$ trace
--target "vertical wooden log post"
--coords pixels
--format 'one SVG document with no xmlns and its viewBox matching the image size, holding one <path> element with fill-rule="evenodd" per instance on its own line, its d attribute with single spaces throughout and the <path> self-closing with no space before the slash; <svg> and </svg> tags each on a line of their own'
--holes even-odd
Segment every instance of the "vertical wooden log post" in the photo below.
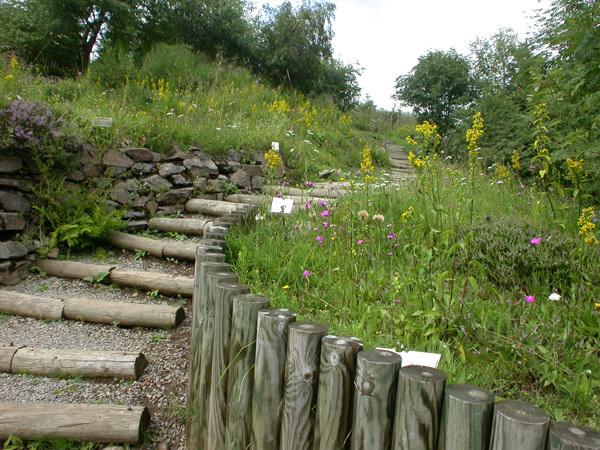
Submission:
<svg viewBox="0 0 600 450">
<path fill-rule="evenodd" d="M 371 349 L 359 352 L 357 356 L 357 371 L 355 385 L 354 413 L 351 440 L 351 449 L 356 450 L 362 449 L 377 450 L 389 449 L 392 437 L 393 418 L 398 376 L 398 372 L 401 366 L 401 356 L 394 352 L 383 350 Z"/>
<path fill-rule="evenodd" d="M 270 308 L 259 312 L 257 322 L 257 332 L 252 411 L 252 433 L 251 440 L 253 449 L 270 450 L 279 449 L 279 434 L 281 422 L 281 411 L 284 388 L 284 378 L 289 324 L 296 320 L 296 314 L 286 309 L 278 309 Z"/>
<path fill-rule="evenodd" d="M 393 448 L 397 450 L 402 449 L 406 450 L 435 449 L 437 444 L 440 420 L 446 376 L 443 372 L 433 368 L 418 366 L 410 366 L 401 369 L 399 374 L 393 437 Z"/>
<path fill-rule="evenodd" d="M 525 402 L 510 400 L 506 400 L 495 403 L 490 450 L 510 449 L 531 450 L 544 450 L 546 447 L 546 443 L 550 419 L 547 413 L 541 409 Z"/>
<path fill-rule="evenodd" d="M 594 430 L 590 428 L 572 424 L 567 422 L 562 421 L 550 423 L 547 446 L 547 450 L 595 450 L 600 449 L 600 432 Z"/>
<path fill-rule="evenodd" d="M 217 285 L 217 294 L 215 298 L 215 320 L 214 324 L 211 378 L 209 397 L 207 448 L 212 449 L 225 449 L 226 433 L 227 399 L 228 375 L 231 329 L 231 319 L 234 296 L 248 294 L 250 290 L 249 286 L 231 282 L 222 279 Z"/>
<path fill-rule="evenodd" d="M 210 387 L 210 379 L 212 363 L 212 347 L 214 316 L 214 298 L 217 282 L 221 280 L 237 281 L 237 275 L 227 270 L 231 265 L 224 263 L 202 262 L 201 267 L 199 297 L 200 308 L 198 314 L 198 337 L 200 348 L 198 352 L 199 356 L 199 369 L 194 380 L 190 379 L 189 383 L 196 393 L 194 403 L 191 407 L 191 412 L 189 448 L 205 448 L 206 440 L 208 401 L 208 394 Z"/>
<path fill-rule="evenodd" d="M 319 379 L 315 425 L 314 449 L 343 449 L 350 443 L 349 436 L 351 425 L 354 395 L 354 382 L 356 375 L 356 354 L 363 349 L 363 343 L 360 339 L 341 336 L 326 336 L 322 339 L 319 374 Z"/>
<path fill-rule="evenodd" d="M 201 241 L 201 245 L 212 246 L 217 246 L 221 248 L 223 251 L 224 247 L 225 249 L 226 241 L 222 239 L 209 239 L 203 238 Z"/>
<path fill-rule="evenodd" d="M 230 266 L 224 263 L 225 256 L 218 247 L 198 246 L 196 251 L 196 255 L 194 279 L 194 292 L 192 302 L 192 326 L 190 346 L 188 389 L 187 405 L 190 412 L 186 428 L 186 439 L 189 447 L 192 448 L 197 442 L 197 426 L 198 422 L 196 417 L 198 401 L 197 396 L 199 388 L 199 377 L 201 362 L 201 351 L 203 319 L 200 315 L 205 301 L 206 273 L 211 270 L 226 270 Z M 209 263 L 218 265 L 207 266 L 203 272 L 202 263 Z"/>
<path fill-rule="evenodd" d="M 281 449 L 312 449 L 313 434 L 318 385 L 321 339 L 327 334 L 328 326 L 309 322 L 297 322 L 289 325 L 285 381 L 282 427 L 281 434 Z"/>
<path fill-rule="evenodd" d="M 443 450 L 477 449 L 485 450 L 489 448 L 494 405 L 494 395 L 489 391 L 479 387 L 462 384 L 455 384 L 446 387 L 444 396 L 438 445 L 438 449 Z"/>
<path fill-rule="evenodd" d="M 254 369 L 258 312 L 269 306 L 269 298 L 250 294 L 235 296 L 233 305 L 231 342 L 230 347 L 227 398 L 228 406 L 226 432 L 226 448 L 232 450 L 246 450 L 250 443 L 251 434 L 252 400 L 252 389 L 254 381 Z"/>
</svg>

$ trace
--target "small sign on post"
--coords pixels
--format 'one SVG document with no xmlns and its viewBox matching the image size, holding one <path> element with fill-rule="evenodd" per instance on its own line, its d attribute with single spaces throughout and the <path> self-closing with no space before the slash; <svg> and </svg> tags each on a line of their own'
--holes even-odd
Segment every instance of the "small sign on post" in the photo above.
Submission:
<svg viewBox="0 0 600 450">
<path fill-rule="evenodd" d="M 272 203 L 271 208 L 271 212 L 276 213 L 291 214 L 294 201 L 293 199 L 286 199 L 279 197 L 274 197 Z"/>
<path fill-rule="evenodd" d="M 92 126 L 97 127 L 102 127 L 106 128 L 111 127 L 113 119 L 111 118 L 94 117 L 92 122 Z"/>
</svg>

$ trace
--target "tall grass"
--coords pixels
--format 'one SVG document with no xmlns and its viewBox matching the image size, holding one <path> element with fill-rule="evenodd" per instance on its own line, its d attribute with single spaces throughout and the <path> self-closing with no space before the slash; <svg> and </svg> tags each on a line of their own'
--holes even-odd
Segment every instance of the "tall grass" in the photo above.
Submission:
<svg viewBox="0 0 600 450">
<path fill-rule="evenodd" d="M 598 246 L 585 242 L 576 205 L 565 210 L 558 228 L 545 204 L 543 191 L 522 185 L 518 179 L 476 166 L 469 170 L 454 167 L 434 156 L 427 160 L 412 159 L 419 175 L 417 184 L 364 183 L 361 175 L 342 199 L 301 205 L 301 211 L 290 217 L 262 213 L 265 219 L 257 222 L 250 232 L 234 231 L 228 238 L 230 258 L 242 282 L 250 285 L 253 291 L 269 297 L 275 306 L 290 308 L 304 318 L 328 324 L 332 333 L 357 336 L 368 346 L 436 352 L 443 354 L 440 368 L 446 372 L 451 383 L 473 383 L 490 389 L 499 397 L 527 400 L 546 409 L 557 421 L 565 418 L 596 427 L 600 416 L 600 374 L 598 368 L 600 337 L 600 274 Z M 549 300 L 552 294 L 560 294 L 560 301 Z"/>
</svg>

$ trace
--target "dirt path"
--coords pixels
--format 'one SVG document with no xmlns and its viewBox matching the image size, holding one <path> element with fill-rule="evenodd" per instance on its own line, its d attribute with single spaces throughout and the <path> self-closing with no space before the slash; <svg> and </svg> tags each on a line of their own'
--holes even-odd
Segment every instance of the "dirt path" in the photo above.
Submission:
<svg viewBox="0 0 600 450">
<path fill-rule="evenodd" d="M 412 180 L 416 177 L 414 170 L 410 163 L 409 163 L 405 148 L 401 146 L 393 144 L 386 145 L 386 150 L 388 153 L 393 167 L 390 172 L 392 180 L 396 182 Z"/>
</svg>

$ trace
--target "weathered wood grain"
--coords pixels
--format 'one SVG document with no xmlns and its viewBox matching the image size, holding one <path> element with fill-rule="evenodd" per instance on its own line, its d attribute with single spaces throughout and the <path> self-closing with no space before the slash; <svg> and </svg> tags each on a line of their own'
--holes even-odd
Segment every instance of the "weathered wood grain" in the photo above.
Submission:
<svg viewBox="0 0 600 450">
<path fill-rule="evenodd" d="M 577 425 L 562 421 L 550 423 L 547 446 L 547 450 L 596 450 L 600 449 L 600 432 L 587 427 Z"/>
<path fill-rule="evenodd" d="M 151 218 L 148 222 L 148 228 L 151 230 L 156 230 L 164 232 L 175 232 L 188 235 L 198 235 L 202 236 L 204 233 L 204 228 L 208 220 L 204 219 L 188 219 L 166 218 Z"/>
<path fill-rule="evenodd" d="M 542 450 L 546 448 L 546 443 L 550 419 L 547 413 L 539 408 L 524 402 L 512 400 L 503 400 L 495 404 L 491 439 L 490 450 L 510 449 L 531 450 Z"/>
<path fill-rule="evenodd" d="M 114 269 L 110 274 L 109 279 L 111 283 L 124 286 L 139 288 L 146 291 L 154 291 L 156 290 L 165 295 L 174 296 L 180 295 L 190 297 L 193 295 L 193 278 L 189 277 L 175 276 L 159 273 L 118 269 Z"/>
<path fill-rule="evenodd" d="M 437 444 L 446 376 L 443 372 L 429 367 L 417 366 L 409 366 L 401 369 L 399 374 L 394 425 L 393 444 L 394 449 L 414 450 L 427 449 L 435 449 Z"/>
<path fill-rule="evenodd" d="M 331 449 L 342 449 L 350 446 L 350 434 L 354 395 L 354 381 L 356 377 L 356 354 L 363 349 L 363 342 L 358 339 L 344 336 L 326 336 L 322 338 L 319 371 L 319 378 L 315 424 L 314 448 L 322 450 Z"/>
<path fill-rule="evenodd" d="M 55 404 L 25 403 L 0 403 L 0 440 L 5 440 L 12 435 L 24 440 L 35 440 L 39 438 L 58 438 L 67 440 L 110 443 L 137 444 L 141 441 L 149 422 L 149 413 L 146 407 L 111 405 Z"/>
<path fill-rule="evenodd" d="M 355 385 L 354 413 L 351 440 L 351 449 L 356 450 L 362 449 L 377 450 L 387 449 L 391 444 L 398 374 L 401 364 L 401 356 L 394 352 L 383 350 L 371 349 L 359 352 L 357 356 L 357 372 Z"/>
<path fill-rule="evenodd" d="M 113 270 L 117 266 L 107 265 L 101 265 L 82 263 L 74 261 L 67 261 L 46 259 L 36 261 L 35 265 L 43 270 L 47 275 L 65 278 L 84 279 L 82 278 L 90 277 L 94 279 L 98 279 L 104 274 Z"/>
<path fill-rule="evenodd" d="M 296 320 L 296 314 L 286 309 L 279 309 L 271 308 L 259 312 L 257 330 L 252 411 L 252 431 L 251 442 L 254 449 L 274 450 L 279 448 L 284 382 L 289 324 Z"/>
<path fill-rule="evenodd" d="M 211 381 L 209 395 L 209 403 L 207 437 L 207 446 L 211 449 L 225 449 L 226 433 L 228 371 L 230 349 L 231 321 L 234 297 L 244 294 L 248 294 L 250 290 L 249 286 L 222 280 L 216 284 L 217 293 L 215 300 L 215 320 L 213 336 L 212 366 Z"/>
<path fill-rule="evenodd" d="M 0 311 L 7 313 L 36 318 L 40 319 L 61 320 L 63 316 L 63 311 L 64 303 L 59 299 L 48 298 L 14 292 L 12 291 L 0 290 Z"/>
<path fill-rule="evenodd" d="M 288 336 L 283 413 L 281 436 L 281 450 L 302 449 L 311 449 L 313 442 L 313 434 L 318 387 L 321 340 L 327 333 L 328 329 L 326 325 L 308 322 L 296 322 L 289 325 Z"/>
<path fill-rule="evenodd" d="M 202 215 L 217 216 L 223 216 L 228 214 L 232 211 L 235 211 L 238 207 L 242 207 L 243 203 L 235 203 L 227 201 L 222 201 L 202 199 L 189 199 L 185 205 L 185 210 L 188 212 L 197 213 Z"/>
<path fill-rule="evenodd" d="M 494 405 L 494 394 L 480 387 L 462 384 L 454 384 L 445 388 L 438 444 L 438 449 L 443 450 L 479 449 L 483 450 L 489 448 Z"/>
<path fill-rule="evenodd" d="M 269 308 L 269 298 L 250 294 L 235 296 L 233 306 L 231 341 L 229 357 L 229 368 L 227 396 L 228 409 L 227 413 L 226 438 L 226 449 L 232 449 L 245 450 L 250 444 L 251 433 L 252 403 L 252 389 L 254 381 L 254 369 L 258 312 L 262 309 Z"/>
</svg>

